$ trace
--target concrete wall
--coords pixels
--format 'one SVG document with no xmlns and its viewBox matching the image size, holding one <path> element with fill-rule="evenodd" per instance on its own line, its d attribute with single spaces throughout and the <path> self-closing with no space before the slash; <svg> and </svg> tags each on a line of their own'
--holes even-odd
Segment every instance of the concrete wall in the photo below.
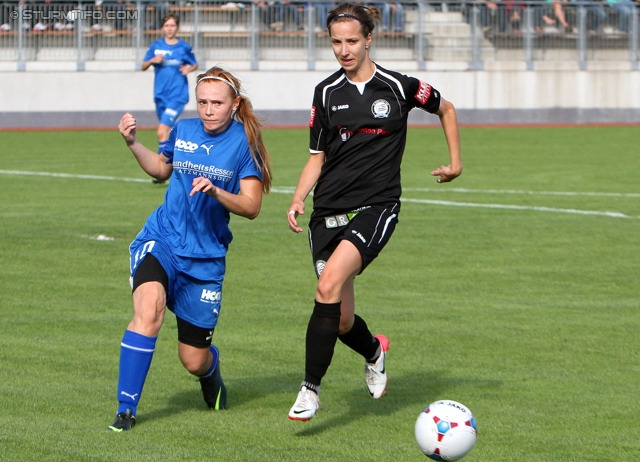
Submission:
<svg viewBox="0 0 640 462">
<path fill-rule="evenodd" d="M 581 72 L 572 66 L 558 66 L 528 72 L 521 63 L 505 63 L 481 71 L 457 70 L 439 70 L 431 62 L 432 71 L 401 71 L 429 82 L 457 107 L 461 124 L 483 124 L 640 123 L 640 72 L 609 64 Z M 157 125 L 152 97 L 153 71 L 87 69 L 84 73 L 73 70 L 30 70 L 26 72 L 0 71 L 0 128 L 51 127 L 114 127 L 125 110 L 134 113 L 143 127 Z M 224 66 L 238 75 L 257 112 L 267 118 L 266 126 L 303 126 L 307 124 L 314 85 L 338 67 L 328 62 L 324 69 L 315 71 L 299 70 L 268 70 L 252 71 L 231 65 Z M 438 124 L 437 117 L 413 110 L 410 122 L 414 124 Z M 186 117 L 195 115 L 193 97 L 185 113 Z M 190 77 L 191 89 L 196 81 L 194 72 Z"/>
</svg>

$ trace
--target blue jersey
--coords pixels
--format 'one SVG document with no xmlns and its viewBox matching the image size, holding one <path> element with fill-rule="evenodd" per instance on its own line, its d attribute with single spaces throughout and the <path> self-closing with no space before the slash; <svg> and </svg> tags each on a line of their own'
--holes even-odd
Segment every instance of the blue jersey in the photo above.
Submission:
<svg viewBox="0 0 640 462">
<path fill-rule="evenodd" d="M 155 72 L 154 83 L 154 101 L 163 101 L 167 107 L 172 107 L 174 103 L 184 105 L 188 102 L 189 98 L 188 81 L 186 76 L 182 75 L 180 67 L 185 64 L 194 65 L 197 61 L 190 45 L 182 40 L 178 40 L 177 44 L 171 45 L 167 44 L 164 38 L 152 42 L 143 59 L 145 62 L 160 54 L 164 55 L 163 63 L 157 64 L 153 64 Z"/>
<path fill-rule="evenodd" d="M 217 258 L 225 256 L 233 235 L 229 228 L 230 213 L 215 198 L 200 192 L 190 197 L 193 179 L 197 177 L 207 177 L 217 187 L 236 195 L 240 189 L 240 178 L 256 177 L 262 180 L 262 172 L 251 154 L 243 124 L 234 120 L 224 132 L 217 134 L 210 134 L 205 131 L 200 119 L 185 119 L 179 121 L 170 133 L 170 137 L 166 147 L 162 153 L 173 165 L 173 170 L 163 204 L 158 207 L 148 219 L 143 229 L 138 235 L 131 248 L 143 241 L 154 240 L 160 241 L 167 245 L 177 256 L 191 258 Z"/>
</svg>

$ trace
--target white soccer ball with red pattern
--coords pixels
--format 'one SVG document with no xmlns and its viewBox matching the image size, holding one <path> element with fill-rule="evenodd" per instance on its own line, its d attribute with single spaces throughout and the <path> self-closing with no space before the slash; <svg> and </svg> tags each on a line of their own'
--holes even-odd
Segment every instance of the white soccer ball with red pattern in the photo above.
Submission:
<svg viewBox="0 0 640 462">
<path fill-rule="evenodd" d="M 415 423 L 415 437 L 419 447 L 424 454 L 434 460 L 441 461 L 456 461 L 468 454 L 475 445 L 477 437 L 477 426 L 476 421 L 471 411 L 461 403 L 450 400 L 441 400 L 432 403 L 421 412 Z"/>
</svg>

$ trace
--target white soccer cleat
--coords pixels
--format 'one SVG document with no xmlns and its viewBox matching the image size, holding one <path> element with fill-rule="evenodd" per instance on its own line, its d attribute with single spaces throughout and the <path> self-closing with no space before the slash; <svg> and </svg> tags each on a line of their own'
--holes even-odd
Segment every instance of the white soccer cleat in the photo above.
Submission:
<svg viewBox="0 0 640 462">
<path fill-rule="evenodd" d="M 295 402 L 288 415 L 288 418 L 292 420 L 307 421 L 311 419 L 320 406 L 319 396 L 313 391 L 302 386 Z"/>
<path fill-rule="evenodd" d="M 388 380 L 385 368 L 385 360 L 389 347 L 389 341 L 386 336 L 380 334 L 375 336 L 380 343 L 381 351 L 380 355 L 374 364 L 366 362 L 364 370 L 366 382 L 370 395 L 375 399 L 379 399 L 385 394 L 386 386 Z"/>
</svg>

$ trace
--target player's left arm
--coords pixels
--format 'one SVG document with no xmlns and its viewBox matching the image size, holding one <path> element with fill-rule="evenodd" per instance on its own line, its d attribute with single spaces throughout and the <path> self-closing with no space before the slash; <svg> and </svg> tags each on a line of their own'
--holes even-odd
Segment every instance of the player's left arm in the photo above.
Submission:
<svg viewBox="0 0 640 462">
<path fill-rule="evenodd" d="M 186 75 L 198 69 L 199 65 L 193 51 L 189 45 L 186 45 L 184 64 L 180 68 L 182 75 Z"/>
<path fill-rule="evenodd" d="M 462 173 L 462 167 L 459 128 L 458 124 L 456 111 L 454 105 L 445 99 L 441 98 L 439 109 L 435 113 L 440 119 L 444 132 L 449 151 L 450 163 L 439 167 L 431 172 L 432 177 L 437 175 L 439 183 L 452 181 Z"/>
<path fill-rule="evenodd" d="M 198 63 L 194 63 L 196 64 L 183 64 L 180 68 L 181 73 L 186 76 L 188 74 L 198 69 L 199 66 Z"/>
<path fill-rule="evenodd" d="M 240 190 L 238 194 L 232 193 L 217 187 L 211 183 L 210 179 L 203 177 L 198 177 L 193 180 L 192 185 L 191 196 L 201 192 L 217 199 L 221 205 L 234 214 L 250 219 L 256 218 L 260 212 L 263 192 L 263 184 L 261 180 L 253 175 L 245 178 L 240 179 Z"/>
</svg>

